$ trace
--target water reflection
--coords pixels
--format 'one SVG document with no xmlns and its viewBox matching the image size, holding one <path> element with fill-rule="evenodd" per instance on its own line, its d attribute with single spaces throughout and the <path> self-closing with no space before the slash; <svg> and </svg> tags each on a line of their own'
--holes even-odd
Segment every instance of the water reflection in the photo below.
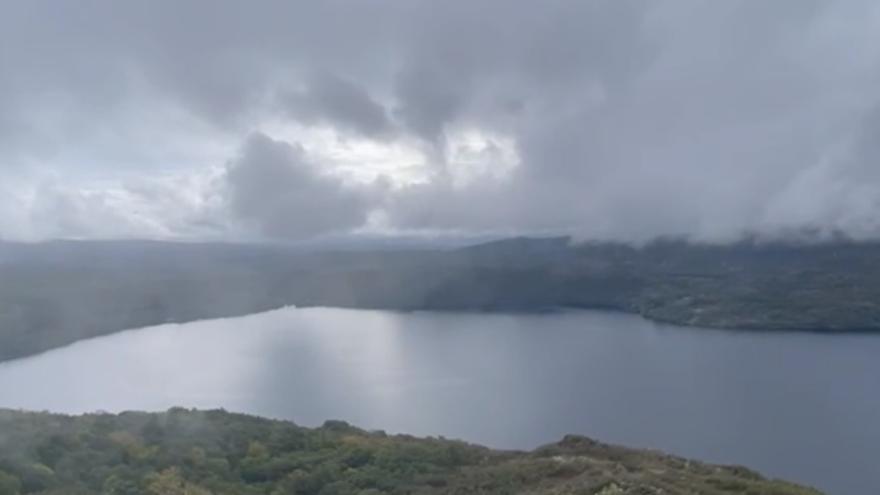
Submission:
<svg viewBox="0 0 880 495">
<path fill-rule="evenodd" d="M 664 327 L 631 316 L 594 312 L 570 312 L 547 315 L 416 313 L 293 308 L 240 318 L 161 326 L 92 340 L 24 360 L 0 364 L 0 402 L 2 406 L 72 412 L 135 409 L 160 410 L 176 405 L 205 408 L 221 407 L 316 425 L 329 418 L 344 419 L 361 426 L 424 435 L 447 435 L 505 448 L 530 448 L 573 432 L 628 445 L 658 448 L 711 461 L 746 464 L 773 475 L 812 483 L 834 493 L 867 494 L 880 485 L 880 434 L 879 339 L 871 336 L 828 336 L 809 334 L 747 333 Z"/>
</svg>

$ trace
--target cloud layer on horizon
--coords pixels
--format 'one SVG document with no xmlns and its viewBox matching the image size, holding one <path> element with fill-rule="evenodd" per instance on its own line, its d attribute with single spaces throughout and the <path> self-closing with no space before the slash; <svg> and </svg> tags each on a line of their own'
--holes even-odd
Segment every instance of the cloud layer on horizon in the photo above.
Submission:
<svg viewBox="0 0 880 495">
<path fill-rule="evenodd" d="M 858 238 L 880 238 L 880 5 L 872 1 L 781 0 L 776 2 L 679 0 L 507 1 L 446 2 L 387 0 L 309 2 L 166 0 L 137 4 L 90 0 L 72 4 L 37 0 L 5 2 L 0 26 L 0 239 L 148 237 L 152 238 L 297 240 L 355 232 L 570 233 L 586 238 L 639 241 L 667 235 L 722 242 L 748 234 L 774 236 L 806 231 L 826 235 L 838 232 Z"/>
</svg>

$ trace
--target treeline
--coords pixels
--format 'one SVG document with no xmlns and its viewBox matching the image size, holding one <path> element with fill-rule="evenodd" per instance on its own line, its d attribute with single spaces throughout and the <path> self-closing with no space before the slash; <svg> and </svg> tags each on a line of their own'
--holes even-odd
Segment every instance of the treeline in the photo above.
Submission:
<svg viewBox="0 0 880 495">
<path fill-rule="evenodd" d="M 547 493 L 622 494 L 669 493 L 799 495 L 819 493 L 784 482 L 769 481 L 744 468 L 712 466 L 660 454 L 609 446 L 580 437 L 567 437 L 563 441 L 529 453 L 492 451 L 483 447 L 442 439 L 421 439 L 360 430 L 343 422 L 331 421 L 313 430 L 289 423 L 224 412 L 173 409 L 165 413 L 94 414 L 76 417 L 0 410 L 0 495 L 42 494 L 47 495 L 129 495 L 290 494 L 313 495 L 469 493 Z"/>
</svg>

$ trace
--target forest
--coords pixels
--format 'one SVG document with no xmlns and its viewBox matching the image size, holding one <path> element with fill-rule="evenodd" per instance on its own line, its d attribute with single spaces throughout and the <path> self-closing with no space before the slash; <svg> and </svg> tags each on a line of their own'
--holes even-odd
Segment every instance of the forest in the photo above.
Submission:
<svg viewBox="0 0 880 495">
<path fill-rule="evenodd" d="M 304 428 L 291 423 L 214 410 L 202 411 L 175 408 L 163 413 L 126 412 L 118 415 L 103 413 L 76 416 L 0 410 L 0 495 L 42 494 L 47 495 L 174 495 L 291 494 L 314 495 L 530 493 L 539 494 L 645 494 L 678 493 L 765 495 L 815 495 L 819 492 L 784 482 L 768 480 L 753 471 L 737 466 L 716 466 L 653 452 L 606 445 L 581 436 L 568 436 L 556 443 L 528 452 L 499 451 L 444 438 L 421 438 L 362 430 L 340 421 L 328 421 L 318 428 Z"/>
</svg>

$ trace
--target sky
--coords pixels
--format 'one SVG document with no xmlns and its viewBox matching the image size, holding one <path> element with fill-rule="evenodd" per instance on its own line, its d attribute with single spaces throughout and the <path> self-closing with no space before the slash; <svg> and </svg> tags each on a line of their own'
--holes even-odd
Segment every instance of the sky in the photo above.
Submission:
<svg viewBox="0 0 880 495">
<path fill-rule="evenodd" d="M 0 240 L 128 238 L 284 242 L 354 235 L 528 235 L 569 234 L 584 239 L 642 242 L 662 236 L 725 243 L 746 236 L 848 236 L 858 239 L 880 238 L 880 3 L 873 0 L 582 0 L 449 0 L 252 0 L 155 0 L 151 2 L 0 0 Z"/>
</svg>

